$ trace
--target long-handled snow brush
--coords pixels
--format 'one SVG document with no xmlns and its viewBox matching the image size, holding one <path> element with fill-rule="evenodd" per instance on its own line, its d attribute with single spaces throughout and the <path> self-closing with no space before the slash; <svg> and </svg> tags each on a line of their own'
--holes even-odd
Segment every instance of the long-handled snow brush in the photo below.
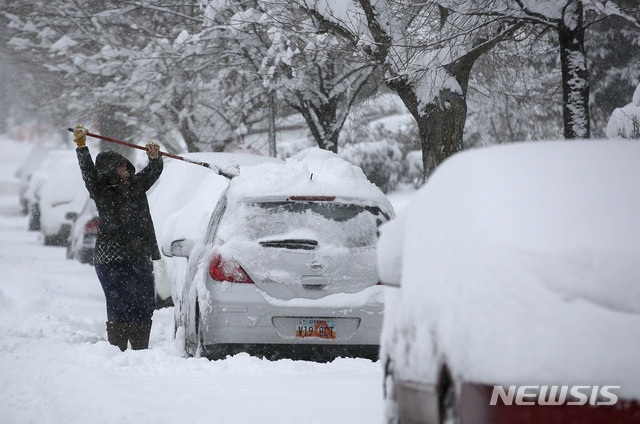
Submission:
<svg viewBox="0 0 640 424">
<path fill-rule="evenodd" d="M 239 175 L 239 166 L 234 166 L 222 167 L 204 162 L 196 161 L 177 155 L 159 151 L 160 155 L 202 166 L 210 169 L 222 176 L 231 179 Z M 146 151 L 146 147 L 114 139 L 89 132 L 85 135 L 106 141 Z M 73 128 L 68 128 L 68 131 L 73 132 Z"/>
</svg>

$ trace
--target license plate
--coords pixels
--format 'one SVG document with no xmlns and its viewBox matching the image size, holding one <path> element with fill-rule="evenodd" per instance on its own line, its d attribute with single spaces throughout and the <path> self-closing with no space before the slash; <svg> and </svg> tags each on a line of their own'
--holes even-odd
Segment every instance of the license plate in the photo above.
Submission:
<svg viewBox="0 0 640 424">
<path fill-rule="evenodd" d="M 307 338 L 336 339 L 336 320 L 314 319 L 298 319 L 296 329 L 296 338 Z"/>
</svg>

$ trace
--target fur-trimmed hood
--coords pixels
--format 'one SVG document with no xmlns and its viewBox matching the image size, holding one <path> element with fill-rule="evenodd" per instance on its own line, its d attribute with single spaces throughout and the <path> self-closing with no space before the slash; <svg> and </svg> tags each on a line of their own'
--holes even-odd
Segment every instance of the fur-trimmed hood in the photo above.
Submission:
<svg viewBox="0 0 640 424">
<path fill-rule="evenodd" d="M 101 180 L 108 180 L 112 185 L 118 183 L 119 179 L 115 172 L 115 169 L 122 164 L 126 165 L 131 176 L 135 174 L 135 168 L 129 160 L 117 152 L 111 151 L 106 151 L 98 154 L 95 161 L 95 167 L 98 174 L 98 178 Z"/>
</svg>

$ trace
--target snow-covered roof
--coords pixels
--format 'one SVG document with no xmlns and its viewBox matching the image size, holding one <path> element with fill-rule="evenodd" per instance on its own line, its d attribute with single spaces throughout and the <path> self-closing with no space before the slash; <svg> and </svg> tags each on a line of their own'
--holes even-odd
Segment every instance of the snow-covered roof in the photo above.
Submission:
<svg viewBox="0 0 640 424">
<path fill-rule="evenodd" d="M 383 227 L 378 254 L 380 268 L 401 267 L 401 272 L 381 272 L 381 276 L 392 280 L 401 278 L 402 286 L 396 305 L 387 304 L 384 335 L 389 350 L 406 359 L 404 371 L 425 377 L 434 370 L 423 365 L 445 359 L 454 373 L 468 380 L 493 384 L 621 384 L 623 396 L 640 398 L 640 341 L 634 335 L 640 327 L 640 274 L 636 266 L 640 261 L 640 191 L 640 142 L 619 141 L 570 141 L 523 143 L 484 148 L 457 154 L 443 163 L 405 209 L 398 221 Z"/>
</svg>

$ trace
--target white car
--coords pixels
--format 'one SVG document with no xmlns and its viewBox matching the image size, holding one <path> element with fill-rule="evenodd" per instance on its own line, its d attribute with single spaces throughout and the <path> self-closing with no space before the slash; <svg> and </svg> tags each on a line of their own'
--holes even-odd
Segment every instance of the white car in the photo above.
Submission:
<svg viewBox="0 0 640 424">
<path fill-rule="evenodd" d="M 375 258 L 378 225 L 394 217 L 393 208 L 383 193 L 365 177 L 361 170 L 327 151 L 312 149 L 298 159 L 289 159 L 284 163 L 266 163 L 241 170 L 240 176 L 233 179 L 213 210 L 208 226 L 198 239 L 178 239 L 171 244 L 169 255 L 188 257 L 188 267 L 183 283 L 175 289 L 177 338 L 184 338 L 187 354 L 219 358 L 242 351 L 267 357 L 297 357 L 324 360 L 340 355 L 377 358 L 383 310 L 382 288 L 378 283 Z"/>
<path fill-rule="evenodd" d="M 463 152 L 446 159 L 418 192 L 398 219 L 382 227 L 378 251 L 379 275 L 385 286 L 386 308 L 381 346 L 387 423 L 412 423 L 640 423 L 640 339 L 637 335 L 640 327 L 640 188 L 640 143 L 628 141 L 558 141 L 504 145 Z"/>
<path fill-rule="evenodd" d="M 39 170 L 47 156 L 51 150 L 51 148 L 44 146 L 34 146 L 21 166 L 16 171 L 15 175 L 19 181 L 19 200 L 21 211 L 25 216 L 29 211 L 29 199 L 27 196 L 27 191 L 32 177 L 35 172 Z"/>
<path fill-rule="evenodd" d="M 31 200 L 33 220 L 38 214 L 39 228 L 44 237 L 44 244 L 49 245 L 67 245 L 72 223 L 66 216 L 69 212 L 79 212 L 89 195 L 85 187 L 77 161 L 75 150 L 59 150 L 49 152 L 39 171 L 34 173 L 27 194 Z"/>
</svg>

